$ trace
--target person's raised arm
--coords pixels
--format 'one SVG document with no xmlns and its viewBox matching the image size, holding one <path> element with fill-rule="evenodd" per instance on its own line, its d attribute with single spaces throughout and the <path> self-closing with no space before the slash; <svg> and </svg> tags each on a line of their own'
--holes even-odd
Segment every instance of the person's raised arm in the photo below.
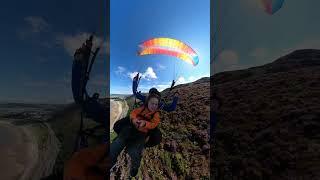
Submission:
<svg viewBox="0 0 320 180">
<path fill-rule="evenodd" d="M 132 91 L 135 96 L 137 92 L 138 82 L 138 75 L 139 77 L 138 73 L 133 79 L 132 86 Z"/>
<path fill-rule="evenodd" d="M 132 91 L 134 96 L 141 101 L 142 101 L 144 102 L 146 98 L 147 97 L 143 96 L 140 92 L 137 92 L 138 83 L 139 79 L 139 73 L 133 78 Z"/>
<path fill-rule="evenodd" d="M 164 104 L 163 106 L 163 110 L 169 112 L 174 111 L 176 108 L 176 106 L 178 102 L 178 93 L 177 91 L 174 95 L 173 100 L 171 104 Z"/>
</svg>

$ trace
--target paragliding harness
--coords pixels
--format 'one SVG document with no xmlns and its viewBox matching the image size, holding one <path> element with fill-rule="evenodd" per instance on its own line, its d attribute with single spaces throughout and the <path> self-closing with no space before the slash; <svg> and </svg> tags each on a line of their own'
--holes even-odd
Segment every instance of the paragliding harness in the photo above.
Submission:
<svg viewBox="0 0 320 180">
<path fill-rule="evenodd" d="M 97 130 L 105 128 L 106 129 L 107 118 L 109 117 L 109 113 L 107 112 L 107 108 L 98 102 L 99 97 L 99 93 L 94 93 L 92 97 L 89 96 L 86 90 L 86 87 L 93 64 L 98 53 L 100 49 L 99 47 L 92 53 L 92 46 L 93 36 L 91 35 L 82 46 L 81 48 L 77 49 L 74 55 L 74 59 L 72 69 L 72 89 L 73 95 L 75 102 L 81 106 L 80 126 L 79 129 L 74 148 L 74 152 L 80 149 L 88 146 L 88 137 L 100 138 L 104 138 L 95 134 Z M 84 129 L 84 117 L 90 118 L 99 124 L 92 128 Z M 90 60 L 91 54 L 93 55 Z"/>
</svg>

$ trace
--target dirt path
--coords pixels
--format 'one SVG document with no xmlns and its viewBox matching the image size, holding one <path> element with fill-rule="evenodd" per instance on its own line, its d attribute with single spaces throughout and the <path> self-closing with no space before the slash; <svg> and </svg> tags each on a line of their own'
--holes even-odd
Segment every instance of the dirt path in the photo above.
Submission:
<svg viewBox="0 0 320 180">
<path fill-rule="evenodd" d="M 117 101 L 111 100 L 110 104 L 111 104 L 112 109 L 110 121 L 110 130 L 112 130 L 114 123 L 118 120 L 125 117 L 127 114 L 129 108 L 125 100 L 121 101 Z"/>
</svg>

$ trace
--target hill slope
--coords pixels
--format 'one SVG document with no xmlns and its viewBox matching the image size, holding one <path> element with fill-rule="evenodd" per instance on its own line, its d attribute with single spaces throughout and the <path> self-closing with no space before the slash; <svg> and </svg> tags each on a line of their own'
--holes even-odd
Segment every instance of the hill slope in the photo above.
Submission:
<svg viewBox="0 0 320 180">
<path fill-rule="evenodd" d="M 162 114 L 160 129 L 163 133 L 163 141 L 160 146 L 147 149 L 144 153 L 144 157 L 142 161 L 140 176 L 146 179 L 205 179 L 209 177 L 209 164 L 211 163 L 211 173 L 217 179 L 230 179 L 234 176 L 244 179 L 294 179 L 300 177 L 312 179 L 320 176 L 319 160 L 320 148 L 319 134 L 320 126 L 320 50 L 312 50 L 299 50 L 282 57 L 269 64 L 244 70 L 224 72 L 215 75 L 212 79 L 216 84 L 212 89 L 222 101 L 222 106 L 217 112 L 218 122 L 214 136 L 215 140 L 211 147 L 213 154 L 210 162 L 208 139 L 210 105 L 210 78 L 203 78 L 195 82 L 176 86 L 174 90 L 180 92 L 180 98 L 176 112 Z M 123 152 L 118 165 L 117 175 L 125 177 L 128 172 L 128 159 Z M 161 93 L 165 100 L 169 101 L 173 93 L 166 90 Z"/>
<path fill-rule="evenodd" d="M 215 137 L 215 143 L 211 146 L 214 152 L 214 156 L 212 161 L 213 173 L 217 179 L 230 179 L 232 175 L 246 179 L 283 179 L 294 179 L 298 178 L 309 179 L 320 177 L 319 156 L 320 143 L 319 139 L 320 121 L 320 50 L 299 50 L 278 59 L 272 63 L 262 66 L 239 71 L 229 72 L 217 74 L 213 79 L 216 83 L 215 90 L 224 103 L 218 113 L 218 117 L 219 121 L 217 125 Z"/>
<path fill-rule="evenodd" d="M 179 85 L 171 92 L 168 90 L 163 91 L 162 95 L 165 101 L 169 103 L 172 99 L 172 96 L 177 90 L 180 94 L 180 96 L 176 111 L 170 113 L 164 112 L 161 113 L 161 122 L 159 126 L 163 134 L 163 140 L 160 145 L 152 148 L 147 148 L 144 153 L 139 175 L 147 179 L 185 179 L 189 177 L 196 179 L 203 177 L 209 177 L 209 146 L 208 142 L 209 138 L 209 116 L 210 110 L 209 89 L 209 78 L 205 78 L 194 83 Z M 128 169 L 127 165 L 129 160 L 125 153 L 122 153 L 118 163 L 118 167 L 116 171 L 117 176 L 123 179 L 128 175 Z M 134 104 L 134 98 L 130 96 L 127 100 L 129 105 Z"/>
</svg>

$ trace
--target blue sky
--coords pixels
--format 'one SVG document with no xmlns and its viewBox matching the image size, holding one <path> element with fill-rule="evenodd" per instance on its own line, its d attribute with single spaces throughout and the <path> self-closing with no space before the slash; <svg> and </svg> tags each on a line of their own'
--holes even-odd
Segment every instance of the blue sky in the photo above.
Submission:
<svg viewBox="0 0 320 180">
<path fill-rule="evenodd" d="M 72 101 L 71 87 L 70 83 L 73 52 L 92 31 L 96 31 L 98 37 L 98 41 L 102 41 L 105 37 L 106 16 L 103 16 L 106 11 L 102 2 L 91 2 L 91 4 L 84 0 L 70 1 L 34 1 L 6 1 L 1 3 L 0 12 L 1 22 L 0 27 L 1 31 L 0 36 L 1 41 L 0 46 L 1 52 L 0 81 L 1 85 L 0 92 L 0 102 L 22 102 L 63 103 Z M 105 50 L 99 56 L 93 70 L 93 75 L 90 86 L 94 90 L 105 94 L 106 88 L 106 74 L 105 57 L 107 52 Z"/>
<path fill-rule="evenodd" d="M 199 1 L 195 0 L 164 0 L 160 1 L 154 0 L 137 0 L 133 1 L 123 0 L 111 0 L 111 23 L 110 46 L 110 56 L 111 60 L 110 64 L 111 94 L 131 94 L 132 77 L 137 71 L 144 75 L 140 81 L 139 90 L 144 91 L 148 91 L 150 87 L 155 87 L 161 90 L 170 87 L 173 78 L 180 83 L 190 82 L 202 77 L 210 75 L 210 4 L 209 0 L 203 0 Z M 192 66 L 177 58 L 163 55 L 141 56 L 136 55 L 139 43 L 154 37 L 168 37 L 177 39 L 189 45 L 198 53 L 200 60 L 198 66 Z"/>
<path fill-rule="evenodd" d="M 107 94 L 108 86 L 107 78 L 110 72 L 111 87 L 111 93 L 130 93 L 131 85 L 130 73 L 139 72 L 143 73 L 147 77 L 141 80 L 139 90 L 145 91 L 152 86 L 162 89 L 167 88 L 174 77 L 183 77 L 182 82 L 187 82 L 209 74 L 209 1 L 187 1 L 177 0 L 173 1 L 111 0 L 111 43 L 106 41 L 106 15 L 104 1 L 89 2 L 82 0 L 58 1 L 49 1 L 31 0 L 29 1 L 6 1 L 1 3 L 0 10 L 1 23 L 0 28 L 1 48 L 0 84 L 0 102 L 8 102 L 61 103 L 72 102 L 71 85 L 70 86 L 72 58 L 74 50 L 88 37 L 90 32 L 96 31 L 99 42 L 103 42 L 103 49 L 94 65 L 88 87 L 90 93 L 98 92 L 103 96 Z M 223 50 L 210 67 L 218 72 L 239 69 L 266 64 L 296 49 L 309 48 L 320 49 L 320 14 L 319 9 L 320 1 L 316 0 L 303 1 L 299 0 L 286 0 L 282 9 L 272 16 L 268 15 L 260 7 L 260 1 L 254 0 L 226 0 L 222 1 L 213 1 L 215 15 L 213 21 L 214 30 L 219 27 L 214 23 L 220 23 L 222 30 L 218 30 L 215 49 Z M 200 60 L 198 66 L 194 67 L 182 61 L 164 56 L 151 56 L 139 57 L 135 56 L 138 43 L 146 39 L 159 36 L 166 36 L 175 38 L 185 42 L 198 52 Z M 106 46 L 110 46 L 111 54 L 110 71 L 108 73 L 106 58 L 108 54 Z M 172 73 L 175 64 L 177 73 Z"/>
</svg>

